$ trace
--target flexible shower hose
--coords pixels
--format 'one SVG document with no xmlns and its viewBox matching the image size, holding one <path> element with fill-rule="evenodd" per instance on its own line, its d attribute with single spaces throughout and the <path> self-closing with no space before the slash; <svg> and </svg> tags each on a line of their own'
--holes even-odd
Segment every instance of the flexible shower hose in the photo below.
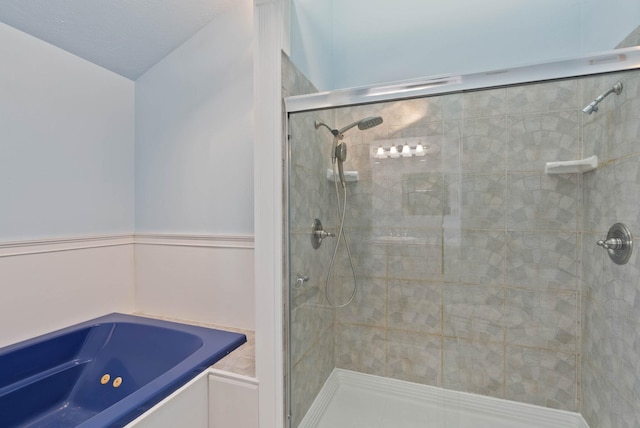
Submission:
<svg viewBox="0 0 640 428">
<path fill-rule="evenodd" d="M 347 306 L 352 302 L 356 295 L 358 286 L 354 267 L 352 257 L 344 227 L 344 223 L 346 211 L 347 193 L 346 185 L 343 184 L 344 197 L 342 207 L 340 207 L 340 197 L 339 193 L 336 166 L 334 161 L 333 166 L 333 172 L 337 209 L 337 218 L 340 222 L 340 225 L 332 257 L 330 262 L 325 285 L 325 294 L 327 301 L 332 308 L 343 308 Z M 351 295 L 347 302 L 342 304 L 337 305 L 330 299 L 329 286 L 341 238 L 344 240 L 345 245 L 352 274 L 354 287 Z"/>
</svg>

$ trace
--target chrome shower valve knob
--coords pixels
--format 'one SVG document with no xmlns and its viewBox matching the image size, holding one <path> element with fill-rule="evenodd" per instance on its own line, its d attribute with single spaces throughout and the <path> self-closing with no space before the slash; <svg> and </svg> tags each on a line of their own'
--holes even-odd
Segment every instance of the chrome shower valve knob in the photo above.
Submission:
<svg viewBox="0 0 640 428">
<path fill-rule="evenodd" d="M 326 232 L 323 228 L 321 221 L 319 219 L 315 219 L 312 225 L 311 240 L 312 246 L 314 249 L 318 249 L 322 242 L 322 240 L 328 237 L 335 237 L 335 233 Z"/>
<path fill-rule="evenodd" d="M 623 249 L 624 243 L 620 238 L 610 238 L 605 241 L 603 240 L 598 240 L 596 244 L 606 249 L 617 250 Z"/>
<path fill-rule="evenodd" d="M 321 240 L 326 238 L 329 237 L 335 237 L 335 234 L 330 232 L 327 232 L 323 230 L 318 230 L 320 231 L 315 231 L 313 232 L 315 237 Z"/>
<path fill-rule="evenodd" d="M 633 240 L 632 235 L 627 226 L 621 223 L 615 223 L 609 230 L 605 240 L 598 240 L 596 244 L 606 249 L 609 256 L 614 263 L 621 265 L 626 264 L 629 260 L 631 256 L 633 248 Z"/>
</svg>

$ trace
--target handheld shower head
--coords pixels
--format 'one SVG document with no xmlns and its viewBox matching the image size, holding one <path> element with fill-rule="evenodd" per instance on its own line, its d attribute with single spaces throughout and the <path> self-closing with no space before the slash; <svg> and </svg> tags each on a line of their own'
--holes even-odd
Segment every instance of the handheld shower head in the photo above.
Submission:
<svg viewBox="0 0 640 428">
<path fill-rule="evenodd" d="M 334 129 L 330 127 L 326 124 L 317 120 L 313 123 L 316 129 L 323 127 L 327 128 L 335 137 L 342 139 L 342 134 L 347 131 L 356 126 L 361 130 L 366 130 L 372 128 L 381 124 L 384 120 L 379 116 L 371 116 L 352 123 L 340 129 Z"/>
<path fill-rule="evenodd" d="M 366 130 L 374 127 L 380 125 L 383 121 L 382 117 L 378 116 L 374 116 L 376 117 L 368 117 L 363 119 L 359 122 L 358 123 L 358 128 L 361 130 Z"/>
<path fill-rule="evenodd" d="M 347 131 L 356 126 L 361 130 L 366 130 L 374 127 L 380 125 L 383 121 L 382 117 L 378 116 L 370 116 L 350 124 L 340 129 L 333 129 L 324 123 L 316 120 L 314 123 L 315 128 L 325 127 L 334 135 L 331 156 L 332 162 L 334 165 L 338 161 L 339 175 L 341 184 L 344 189 L 345 187 L 345 181 L 343 171 L 343 162 L 346 161 L 346 146 L 344 143 L 338 144 L 338 140 L 342 140 L 344 138 L 343 134 Z"/>
<path fill-rule="evenodd" d="M 347 131 L 356 126 L 361 130 L 366 130 L 372 128 L 381 124 L 383 120 L 379 115 L 374 117 L 367 117 L 358 121 L 352 123 L 344 127 L 337 131 L 339 136 L 340 135 Z"/>
</svg>

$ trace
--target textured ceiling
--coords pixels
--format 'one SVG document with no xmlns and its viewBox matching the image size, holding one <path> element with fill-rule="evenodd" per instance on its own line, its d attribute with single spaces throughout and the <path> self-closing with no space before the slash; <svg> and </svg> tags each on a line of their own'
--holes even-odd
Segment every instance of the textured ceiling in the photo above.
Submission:
<svg viewBox="0 0 640 428">
<path fill-rule="evenodd" d="M 0 0 L 0 21 L 128 78 L 135 80 L 170 52 L 188 39 L 216 17 L 223 13 L 233 4 L 235 0 Z"/>
</svg>

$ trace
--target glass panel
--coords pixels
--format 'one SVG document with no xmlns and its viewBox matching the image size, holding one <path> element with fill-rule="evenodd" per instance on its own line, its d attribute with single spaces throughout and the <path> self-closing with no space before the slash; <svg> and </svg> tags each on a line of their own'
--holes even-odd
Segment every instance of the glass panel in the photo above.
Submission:
<svg viewBox="0 0 640 428">
<path fill-rule="evenodd" d="M 326 231 L 336 232 L 336 199 L 327 177 L 327 166 L 331 165 L 330 156 L 332 137 L 326 129 L 314 130 L 314 120 L 322 120 L 331 123 L 331 112 L 314 112 L 291 115 L 289 122 L 290 143 L 289 158 L 289 186 L 290 284 L 289 295 L 290 345 L 291 399 L 292 427 L 298 425 L 325 381 L 335 366 L 333 346 L 334 310 L 325 303 L 326 270 L 332 255 L 334 238 L 326 238 L 318 249 L 313 249 L 311 241 L 311 230 L 314 219 L 320 219 Z"/>
<path fill-rule="evenodd" d="M 363 421 L 392 419 L 397 405 L 372 405 L 368 395 L 385 396 L 379 385 L 389 383 L 388 403 L 393 403 L 406 388 L 436 387 L 572 411 L 580 410 L 591 425 L 623 426 L 640 412 L 633 386 L 640 379 L 633 369 L 640 361 L 636 344 L 640 325 L 636 314 L 638 255 L 621 271 L 594 242 L 606 235 L 609 225 L 624 220 L 633 232 L 640 229 L 637 201 L 625 197 L 640 187 L 640 130 L 636 114 L 640 107 L 640 72 L 634 71 L 575 79 L 291 114 L 289 120 L 290 186 L 289 190 L 290 236 L 291 427 L 305 426 L 317 394 L 337 394 L 322 386 L 337 373 L 368 387 L 350 398 L 341 394 L 340 403 L 351 403 L 337 411 L 330 404 L 323 417 L 331 421 L 340 412 L 364 406 L 361 414 L 339 416 Z M 310 243 L 312 219 L 319 218 L 327 231 L 338 235 L 343 191 L 328 178 L 334 137 L 330 131 L 377 115 L 384 123 L 368 129 L 350 128 L 338 142 L 348 145 L 344 164 L 347 198 L 344 230 L 348 238 L 358 286 L 354 300 L 344 307 L 331 307 L 327 294 L 338 304 L 348 301 L 354 285 L 345 244 L 340 239 L 332 274 L 328 274 L 337 238 L 328 236 L 317 250 Z M 443 400 L 444 391 L 429 406 L 413 398 L 402 403 L 402 410 L 418 405 L 413 421 L 444 421 L 450 427 L 465 426 L 466 412 Z M 593 155 L 600 157 L 598 170 L 582 174 L 546 175 L 545 162 L 578 159 Z M 601 100 L 598 111 L 588 115 L 582 111 L 585 106 L 620 80 L 624 89 Z M 624 406 L 609 406 L 611 396 L 619 397 Z M 313 126 L 317 119 L 329 128 Z M 309 280 L 295 283 L 298 276 Z M 625 364 L 610 365 L 614 359 Z"/>
</svg>

